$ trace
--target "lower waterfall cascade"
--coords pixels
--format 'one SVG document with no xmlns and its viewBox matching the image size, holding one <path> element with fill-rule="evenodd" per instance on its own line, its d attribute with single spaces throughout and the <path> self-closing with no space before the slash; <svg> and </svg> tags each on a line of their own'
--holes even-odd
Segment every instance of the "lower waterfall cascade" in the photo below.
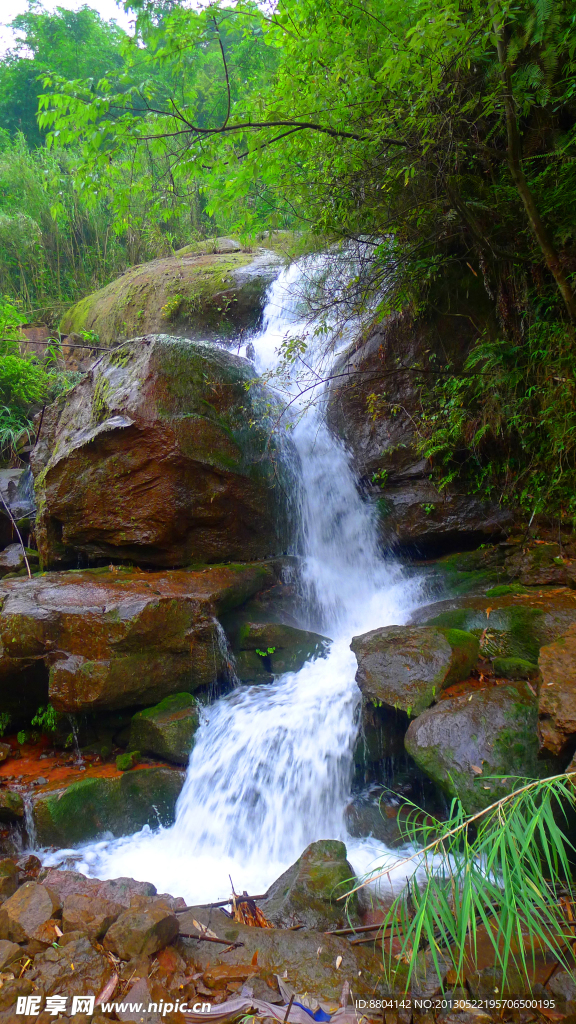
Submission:
<svg viewBox="0 0 576 1024">
<path fill-rule="evenodd" d="M 364 874 L 373 864 L 392 866 L 400 855 L 373 839 L 351 839 L 345 827 L 345 808 L 350 801 L 354 743 L 357 737 L 360 694 L 355 681 L 356 659 L 349 646 L 352 636 L 386 625 L 404 624 L 423 599 L 422 582 L 380 554 L 373 509 L 361 498 L 346 449 L 329 431 L 322 415 L 321 399 L 301 407 L 292 434 L 302 471 L 299 504 L 303 595 L 300 626 L 322 632 L 333 640 L 327 656 L 305 664 L 299 672 L 288 672 L 267 685 L 239 685 L 204 709 L 173 824 L 170 828 L 145 828 L 135 835 L 91 843 L 75 851 L 60 850 L 42 857 L 46 865 L 63 864 L 73 852 L 75 869 L 102 879 L 125 875 L 154 883 L 160 892 L 168 891 L 191 904 L 226 898 L 230 890 L 229 874 L 237 889 L 261 893 L 316 839 L 343 839 L 356 874 Z M 302 269 L 294 263 L 271 283 L 261 331 L 249 340 L 257 372 L 273 369 L 282 339 L 305 332 L 299 297 Z"/>
</svg>

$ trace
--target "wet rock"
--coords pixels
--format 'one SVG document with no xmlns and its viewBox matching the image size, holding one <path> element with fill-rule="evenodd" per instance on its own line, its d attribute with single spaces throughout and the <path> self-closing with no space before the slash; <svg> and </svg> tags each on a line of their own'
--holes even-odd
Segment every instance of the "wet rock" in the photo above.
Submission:
<svg viewBox="0 0 576 1024">
<path fill-rule="evenodd" d="M 576 625 L 569 629 L 565 635 L 552 644 L 542 647 L 539 659 L 539 666 L 542 676 L 539 697 L 539 714 L 538 729 L 542 748 L 556 755 L 567 754 L 574 744 L 573 740 L 576 733 L 576 688 L 575 684 L 576 660 Z"/>
<path fill-rule="evenodd" d="M 254 651 L 239 651 L 235 653 L 235 667 L 236 673 L 241 682 L 257 684 L 269 684 L 273 682 L 274 678 L 269 666 L 270 664 L 265 657 L 261 656 Z"/>
<path fill-rule="evenodd" d="M 7 940 L 0 940 L 0 971 L 4 971 L 11 964 L 22 957 L 22 949 L 17 943 Z"/>
<path fill-rule="evenodd" d="M 45 941 L 38 935 L 42 925 L 53 918 L 55 913 L 61 909 L 60 901 L 56 893 L 47 887 L 35 882 L 26 882 L 9 898 L 2 905 L 0 911 L 0 930 L 5 938 L 18 943 L 39 937 L 41 941 Z"/>
<path fill-rule="evenodd" d="M 444 688 L 467 677 L 477 661 L 479 649 L 477 637 L 458 629 L 445 629 L 416 626 L 388 626 L 353 638 L 350 646 L 356 655 L 358 663 L 356 680 L 364 696 L 376 702 L 381 702 L 390 707 L 395 707 L 416 717 L 434 701 Z"/>
<path fill-rule="evenodd" d="M 195 735 L 199 722 L 197 701 L 188 693 L 179 693 L 166 698 L 155 706 L 137 713 L 131 720 L 129 747 L 179 764 L 187 764 L 194 742 Z"/>
<path fill-rule="evenodd" d="M 528 680 L 537 678 L 539 672 L 538 665 L 520 658 L 495 658 L 493 661 L 493 668 L 496 675 L 506 678 L 513 679 L 526 679 Z"/>
<path fill-rule="evenodd" d="M 24 817 L 24 802 L 20 794 L 11 790 L 2 788 L 0 791 L 0 822 L 8 822 L 21 821 Z"/>
<path fill-rule="evenodd" d="M 538 760 L 537 715 L 536 699 L 524 683 L 503 685 L 444 699 L 411 722 L 405 737 L 405 746 L 420 768 L 452 797 L 459 797 L 467 814 L 477 811 L 513 790 L 519 778 L 536 778 L 546 773 L 550 765 Z M 488 776 L 502 776 L 502 780 L 492 780 Z"/>
<path fill-rule="evenodd" d="M 566 633 L 567 629 L 576 622 L 576 604 L 572 591 L 566 588 L 560 588 L 520 591 L 507 588 L 503 594 L 499 588 L 494 588 L 484 595 L 466 596 L 441 602 L 434 606 L 420 609 L 414 616 L 415 620 L 446 628 L 462 629 L 473 633 L 481 639 L 481 655 L 492 659 L 496 657 L 516 657 L 536 664 L 541 646 L 551 643 Z"/>
<path fill-rule="evenodd" d="M 289 927 L 295 924 L 302 924 L 306 927 L 321 930 L 340 927 L 359 921 L 357 896 L 353 895 L 349 900 L 337 900 L 354 885 L 354 870 L 346 858 L 346 846 L 337 840 L 322 840 L 309 845 L 298 860 L 277 879 L 267 891 L 266 898 L 259 905 L 269 921 L 278 927 Z"/>
<path fill-rule="evenodd" d="M 425 553 L 452 548 L 464 540 L 470 545 L 503 535 L 512 522 L 512 514 L 496 504 L 462 492 L 455 486 L 448 486 L 440 494 L 431 480 L 432 465 L 417 452 L 415 424 L 421 415 L 421 396 L 417 375 L 409 368 L 426 364 L 429 358 L 437 359 L 430 365 L 436 368 L 449 360 L 458 367 L 477 336 L 471 322 L 475 322 L 484 299 L 475 296 L 472 315 L 467 291 L 451 287 L 449 312 L 432 314 L 415 320 L 407 314 L 395 314 L 362 334 L 336 362 L 328 412 L 328 423 L 352 452 L 356 469 L 373 496 L 380 520 L 382 537 L 386 544 Z M 368 397 L 379 390 L 378 379 L 380 373 L 385 381 L 385 402 L 375 410 Z M 453 315 L 456 303 L 462 315 Z"/>
<path fill-rule="evenodd" d="M 18 888 L 20 879 L 20 871 L 18 867 L 11 858 L 4 858 L 0 860 L 0 902 L 3 902 L 15 893 Z"/>
<path fill-rule="evenodd" d="M 121 914 L 116 923 L 112 925 L 106 934 L 104 942 L 105 947 L 125 961 L 133 957 L 150 955 L 162 949 L 177 937 L 179 930 L 178 917 L 162 905 L 153 905 L 144 909 L 128 910 Z"/>
<path fill-rule="evenodd" d="M 25 561 L 22 546 L 18 543 L 13 543 L 0 552 L 0 578 L 10 573 L 15 573 L 25 568 Z"/>
<path fill-rule="evenodd" d="M 74 713 L 152 704 L 169 694 L 208 685 L 228 675 L 227 655 L 215 615 L 241 604 L 253 594 L 275 582 L 275 569 L 268 563 L 208 567 L 204 570 L 145 573 L 121 568 L 65 572 L 0 583 L 0 642 L 4 653 L 0 653 L 0 710 L 12 711 L 21 716 L 28 707 L 34 711 L 48 699 L 58 711 Z"/>
<path fill-rule="evenodd" d="M 10 744 L 0 742 L 0 763 L 4 762 L 11 754 L 12 752 Z"/>
<path fill-rule="evenodd" d="M 540 586 L 549 584 L 562 585 L 569 584 L 576 580 L 576 564 L 572 565 L 570 560 L 564 556 L 559 544 L 547 543 L 530 546 L 520 546 L 505 560 L 505 569 L 509 577 L 526 586 Z"/>
<path fill-rule="evenodd" d="M 299 671 L 307 661 L 320 657 L 325 657 L 332 640 L 315 633 L 283 624 L 247 622 L 239 630 L 238 645 L 240 652 L 255 652 L 262 662 L 266 670 L 273 674 Z"/>
<path fill-rule="evenodd" d="M 157 259 L 131 268 L 119 278 L 72 306 L 64 316 L 60 325 L 61 333 L 68 336 L 62 349 L 67 366 L 86 365 L 86 351 L 75 347 L 85 340 L 78 333 L 90 329 L 98 335 L 98 346 L 113 346 L 120 340 L 140 334 L 170 330 L 185 337 L 222 338 L 234 332 L 255 326 L 264 306 L 267 286 L 277 271 L 277 259 L 272 252 L 261 250 L 257 259 L 232 240 L 222 239 L 223 248 L 214 248 L 215 243 L 186 246 L 173 256 Z"/>
<path fill-rule="evenodd" d="M 64 933 L 75 931 L 83 931 L 91 941 L 100 941 L 113 923 L 117 920 L 123 910 L 121 905 L 101 897 L 84 895 L 70 895 L 65 899 L 62 909 L 62 929 Z"/>
<path fill-rule="evenodd" d="M 48 995 L 55 993 L 61 995 L 97 995 L 111 977 L 113 970 L 107 958 L 102 954 L 97 952 L 86 937 L 81 937 L 58 948 L 51 946 L 35 957 L 33 967 L 27 972 L 27 976 L 34 985 L 36 990 Z"/>
<path fill-rule="evenodd" d="M 131 561 L 139 565 L 176 567 L 188 564 L 260 559 L 282 553 L 286 545 L 286 519 L 282 489 L 277 480 L 278 462 L 268 426 L 269 395 L 260 387 L 245 388 L 255 371 L 246 361 L 217 346 L 160 335 L 137 338 L 96 363 L 93 370 L 45 414 L 42 435 L 31 459 L 38 505 L 36 536 L 43 567 L 77 564 L 78 553 L 89 560 Z"/>
<path fill-rule="evenodd" d="M 175 805 L 184 781 L 184 774 L 176 769 L 164 768 L 135 769 L 116 778 L 104 777 L 87 778 L 74 783 L 67 788 L 45 793 L 35 798 L 32 810 L 38 845 L 70 846 L 110 832 L 117 837 L 139 831 L 146 823 L 152 826 L 167 825 L 173 823 Z"/>
</svg>

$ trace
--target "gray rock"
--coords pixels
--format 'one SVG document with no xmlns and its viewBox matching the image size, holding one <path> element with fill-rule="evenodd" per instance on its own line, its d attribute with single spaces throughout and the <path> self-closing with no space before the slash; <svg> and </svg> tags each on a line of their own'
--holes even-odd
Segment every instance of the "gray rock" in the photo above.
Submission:
<svg viewBox="0 0 576 1024">
<path fill-rule="evenodd" d="M 548 987 L 555 996 L 563 1001 L 576 1001 L 576 982 L 573 975 L 564 970 L 556 973 L 548 983 Z"/>
<path fill-rule="evenodd" d="M 266 899 L 258 904 L 267 918 L 278 927 L 288 927 L 299 924 L 322 931 L 359 922 L 357 895 L 352 896 L 348 901 L 337 899 L 354 886 L 354 870 L 346 858 L 346 846 L 337 840 L 322 840 L 309 845 L 298 860 L 275 881 L 266 893 Z"/>
<path fill-rule="evenodd" d="M 471 634 L 455 629 L 448 630 L 422 626 L 389 626 L 352 638 L 351 647 L 358 659 L 357 683 L 365 697 L 417 716 L 436 699 L 444 688 L 467 677 L 477 661 L 479 649 L 478 639 Z"/>
</svg>

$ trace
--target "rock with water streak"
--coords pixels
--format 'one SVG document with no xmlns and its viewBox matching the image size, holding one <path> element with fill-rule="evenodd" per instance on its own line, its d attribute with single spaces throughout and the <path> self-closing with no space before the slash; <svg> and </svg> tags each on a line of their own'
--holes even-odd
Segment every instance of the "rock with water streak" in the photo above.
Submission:
<svg viewBox="0 0 576 1024">
<path fill-rule="evenodd" d="M 373 701 L 404 711 L 413 716 L 421 714 L 439 695 L 448 686 L 466 678 L 476 663 L 479 651 L 478 638 L 467 632 L 457 629 L 447 629 L 418 626 L 390 626 L 372 631 L 352 639 L 351 647 L 357 657 L 358 665 L 356 680 L 364 696 Z"/>
<path fill-rule="evenodd" d="M 35 798 L 32 810 L 38 845 L 43 846 L 52 845 L 65 847 L 90 840 L 109 832 L 116 836 L 126 835 L 138 831 L 146 824 L 155 827 L 173 823 L 175 806 L 184 781 L 184 773 L 176 769 L 158 767 L 132 770 L 113 777 L 86 778 L 65 788 L 44 792 Z"/>
<path fill-rule="evenodd" d="M 350 923 L 359 923 L 357 898 L 355 894 L 348 900 L 339 900 L 355 883 L 354 871 L 347 859 L 345 843 L 334 840 L 322 840 L 309 845 L 298 860 L 277 879 L 267 891 L 265 900 L 258 904 L 269 921 L 278 927 L 289 927 L 296 924 L 320 930 L 342 927 Z"/>
<path fill-rule="evenodd" d="M 0 583 L 0 711 L 35 709 L 49 700 L 58 711 L 72 713 L 151 705 L 169 694 L 197 688 L 228 677 L 230 671 L 225 641 L 215 615 L 239 605 L 258 591 L 274 584 L 276 578 L 274 562 L 206 567 L 193 571 L 179 570 L 148 574 L 125 568 L 100 569 L 54 573 Z"/>
<path fill-rule="evenodd" d="M 480 810 L 513 790 L 519 779 L 534 778 L 554 772 L 550 763 L 538 760 L 537 703 L 535 696 L 524 682 L 502 685 L 443 699 L 411 722 L 405 737 L 405 746 L 420 768 L 452 797 L 459 797 L 467 814 Z"/>
<path fill-rule="evenodd" d="M 286 546 L 285 490 L 280 480 L 284 471 L 269 420 L 270 396 L 260 386 L 245 388 L 255 373 L 248 362 L 213 344 L 160 335 L 150 335 L 132 340 L 97 362 L 87 376 L 45 413 L 42 432 L 31 459 L 38 505 L 36 536 L 44 568 L 76 564 L 79 555 L 88 560 L 130 561 L 139 565 L 175 567 L 191 564 L 265 558 L 282 553 Z"/>
<path fill-rule="evenodd" d="M 129 746 L 131 750 L 136 750 L 156 756 L 178 764 L 187 764 L 194 742 L 195 734 L 199 724 L 198 705 L 190 693 L 179 693 L 166 698 L 154 707 L 148 708 L 134 715 L 131 722 Z"/>
<path fill-rule="evenodd" d="M 237 660 L 240 666 L 238 674 L 244 680 L 243 670 L 247 672 L 249 681 L 262 681 L 258 679 L 251 680 L 250 675 L 253 666 L 245 656 L 255 656 L 262 662 L 262 672 L 276 675 L 286 672 L 298 672 L 307 661 L 320 657 L 325 657 L 332 641 L 319 634 L 279 623 L 262 623 L 248 622 L 240 627 L 237 643 L 241 657 Z"/>
<path fill-rule="evenodd" d="M 48 887 L 36 882 L 26 882 L 8 899 L 2 905 L 0 911 L 0 930 L 2 937 L 18 943 L 37 938 L 44 942 L 42 926 L 47 922 L 61 909 L 60 901 L 56 893 Z"/>
<path fill-rule="evenodd" d="M 129 960 L 135 957 L 151 955 L 159 951 L 175 939 L 179 931 L 178 917 L 161 903 L 157 903 L 142 909 L 131 909 L 122 913 L 106 934 L 103 946 L 124 960 Z"/>
</svg>

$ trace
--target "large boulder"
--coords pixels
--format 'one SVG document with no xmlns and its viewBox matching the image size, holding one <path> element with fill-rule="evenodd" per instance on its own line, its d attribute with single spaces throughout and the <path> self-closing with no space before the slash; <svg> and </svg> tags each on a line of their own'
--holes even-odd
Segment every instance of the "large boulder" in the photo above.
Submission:
<svg viewBox="0 0 576 1024">
<path fill-rule="evenodd" d="M 252 565 L 215 566 L 208 569 L 147 574 L 124 568 L 52 573 L 0 583 L 0 710 L 9 712 L 27 707 L 33 712 L 49 698 L 56 710 L 71 713 L 149 705 L 170 694 L 193 690 L 227 677 L 231 671 L 221 628 L 214 616 L 241 603 L 257 591 L 274 583 L 275 573 L 270 563 Z"/>
<path fill-rule="evenodd" d="M 214 239 L 211 244 L 188 246 L 173 256 L 157 259 L 131 268 L 119 278 L 81 300 L 68 310 L 60 324 L 61 334 L 66 335 L 63 352 L 69 366 L 83 365 L 86 357 L 86 339 L 79 332 L 91 332 L 95 346 L 111 347 L 119 341 L 139 334 L 160 332 L 170 328 L 173 333 L 187 337 L 221 338 L 243 329 L 256 326 L 264 306 L 267 286 L 278 270 L 278 259 L 273 252 L 264 250 L 254 254 L 241 250 L 241 246 L 230 239 Z"/>
<path fill-rule="evenodd" d="M 453 548 L 464 541 L 471 544 L 502 536 L 514 521 L 510 511 L 452 485 L 439 492 L 432 481 L 432 465 L 417 451 L 417 425 L 421 416 L 422 368 L 434 374 L 446 361 L 460 366 L 477 336 L 476 323 L 483 318 L 480 310 L 486 301 L 478 291 L 471 293 L 467 282 L 452 288 L 447 310 L 416 319 L 407 314 L 394 314 L 357 338 L 336 364 L 329 394 L 328 420 L 332 428 L 345 442 L 352 453 L 356 469 L 366 488 L 372 495 L 378 511 L 383 541 L 390 546 L 426 552 Z"/>
<path fill-rule="evenodd" d="M 286 546 L 285 492 L 281 480 L 283 465 L 269 423 L 270 396 L 259 386 L 245 388 L 255 373 L 248 362 L 212 344 L 153 334 L 132 340 L 98 361 L 73 390 L 45 411 L 39 440 L 31 456 L 38 507 L 36 535 L 43 567 L 77 564 L 78 555 L 90 561 L 109 560 L 170 567 L 202 563 L 257 559 L 280 553 Z"/>
<path fill-rule="evenodd" d="M 158 903 L 142 908 L 129 909 L 120 915 L 115 923 L 109 928 L 104 941 L 104 947 L 124 960 L 154 954 L 176 938 L 179 932 L 178 917 L 160 901 Z"/>
<path fill-rule="evenodd" d="M 130 771 L 113 777 L 86 778 L 67 787 L 42 792 L 33 800 L 32 815 L 36 840 L 40 846 L 52 845 L 66 847 L 93 839 L 107 832 L 120 836 L 138 831 L 146 824 L 156 827 L 173 823 L 176 803 L 184 782 L 184 773 L 175 769 L 152 767 Z"/>
<path fill-rule="evenodd" d="M 321 840 L 309 845 L 298 860 L 277 879 L 268 890 L 265 898 L 259 905 L 270 922 L 278 927 L 290 927 L 298 924 L 321 931 L 359 923 L 357 895 L 353 895 L 348 900 L 340 899 L 355 883 L 354 870 L 348 861 L 344 843 L 334 840 Z"/>
<path fill-rule="evenodd" d="M 279 623 L 264 623 L 246 622 L 240 628 L 237 641 L 238 652 L 236 656 L 237 671 L 241 681 L 266 682 L 273 675 L 299 671 L 307 661 L 320 657 L 325 657 L 331 641 L 322 635 Z"/>
<path fill-rule="evenodd" d="M 538 728 L 542 748 L 554 755 L 563 755 L 573 752 L 576 735 L 576 626 L 572 626 L 566 634 L 551 644 L 541 648 L 539 659 L 539 666 L 542 676 L 539 698 L 539 717 Z"/>
<path fill-rule="evenodd" d="M 435 700 L 443 689 L 466 678 L 477 661 L 479 649 L 478 639 L 471 634 L 459 629 L 445 629 L 420 626 L 388 626 L 352 638 L 351 648 L 357 657 L 358 665 L 356 680 L 364 696 L 375 702 L 399 709 L 416 717 Z"/>
<path fill-rule="evenodd" d="M 516 787 L 519 779 L 541 777 L 551 766 L 538 759 L 537 714 L 537 700 L 526 684 L 519 682 L 515 684 L 502 685 L 443 699 L 411 722 L 405 737 L 406 749 L 420 767 L 451 797 L 459 797 L 466 812 L 472 813 L 487 806 Z"/>
<path fill-rule="evenodd" d="M 195 734 L 199 724 L 198 704 L 189 693 L 179 693 L 168 697 L 155 706 L 142 710 L 133 716 L 130 730 L 129 749 L 150 754 L 178 764 L 187 764 L 190 753 L 194 745 Z"/>
</svg>

